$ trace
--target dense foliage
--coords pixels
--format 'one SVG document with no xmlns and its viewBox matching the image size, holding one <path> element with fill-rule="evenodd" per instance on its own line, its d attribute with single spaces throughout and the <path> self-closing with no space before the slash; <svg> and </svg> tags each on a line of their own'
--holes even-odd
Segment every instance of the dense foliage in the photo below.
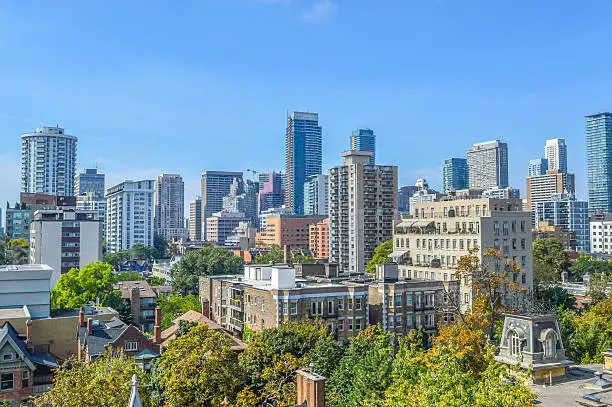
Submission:
<svg viewBox="0 0 612 407">
<path fill-rule="evenodd" d="M 53 309 L 65 309 L 81 307 L 90 301 L 95 301 L 99 298 L 103 305 L 118 308 L 123 302 L 118 292 L 113 287 L 117 281 L 117 277 L 112 268 L 109 264 L 101 262 L 96 262 L 85 265 L 80 269 L 73 268 L 67 273 L 61 275 L 56 286 L 51 292 L 51 305 Z"/>
<path fill-rule="evenodd" d="M 365 272 L 373 274 L 376 272 L 376 265 L 391 262 L 392 259 L 389 257 L 393 250 L 393 240 L 389 240 L 384 242 L 375 248 L 374 255 L 366 267 Z"/>
<path fill-rule="evenodd" d="M 7 242 L 0 238 L 0 264 L 7 264 L 16 265 L 27 264 L 29 260 L 29 244 L 24 238 L 12 239 Z"/>
<path fill-rule="evenodd" d="M 162 314 L 162 329 L 166 329 L 172 325 L 172 321 L 179 316 L 191 310 L 200 312 L 201 308 L 199 298 L 195 295 L 191 294 L 186 296 L 170 295 L 172 296 L 159 296 L 157 303 L 158 307 L 160 307 Z"/>
<path fill-rule="evenodd" d="M 201 249 L 189 252 L 178 261 L 171 270 L 172 284 L 173 293 L 180 295 L 198 294 L 198 281 L 200 276 L 235 274 L 239 274 L 243 272 L 243 267 L 244 263 L 242 259 L 236 256 L 229 250 L 211 245 L 207 245 Z"/>
<path fill-rule="evenodd" d="M 133 358 L 127 357 L 121 352 L 109 352 L 97 359 L 95 363 L 90 363 L 74 359 L 70 359 L 58 369 L 55 370 L 52 390 L 38 397 L 35 401 L 35 405 L 40 407 L 53 406 L 72 407 L 95 406 L 128 406 L 131 390 L 130 385 L 133 373 L 137 375 L 140 381 L 139 392 L 143 405 L 149 406 L 148 378 L 141 368 L 136 365 Z"/>
<path fill-rule="evenodd" d="M 261 254 L 255 257 L 251 262 L 251 264 L 283 264 L 285 260 L 284 259 L 284 251 L 277 245 L 270 247 L 270 251 L 264 254 Z M 295 264 L 296 263 L 310 264 L 315 263 L 315 259 L 311 257 L 306 255 L 299 254 L 292 257 L 290 261 Z"/>
<path fill-rule="evenodd" d="M 557 238 L 544 238 L 533 241 L 533 259 L 534 281 L 535 285 L 560 282 L 561 278 L 561 273 L 567 268 L 568 262 L 564 249 L 562 240 Z"/>
<path fill-rule="evenodd" d="M 111 265 L 116 271 L 125 261 L 138 259 L 151 261 L 155 259 L 163 258 L 163 251 L 160 253 L 155 247 L 145 246 L 141 244 L 137 244 L 127 250 L 104 254 L 102 261 Z"/>
</svg>

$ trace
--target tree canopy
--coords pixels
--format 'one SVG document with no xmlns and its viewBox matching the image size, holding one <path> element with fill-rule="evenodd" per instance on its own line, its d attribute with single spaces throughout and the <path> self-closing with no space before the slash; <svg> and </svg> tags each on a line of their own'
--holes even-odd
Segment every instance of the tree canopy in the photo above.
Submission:
<svg viewBox="0 0 612 407">
<path fill-rule="evenodd" d="M 201 249 L 189 252 L 176 263 L 171 270 L 172 284 L 173 293 L 180 295 L 198 294 L 198 281 L 200 276 L 232 274 L 239 274 L 243 272 L 244 263 L 242 259 L 236 256 L 230 251 L 224 248 L 211 245 L 206 245 Z"/>
<path fill-rule="evenodd" d="M 174 319 L 190 310 L 192 310 L 200 312 L 201 308 L 198 296 L 191 294 L 186 296 L 173 295 L 169 296 L 160 296 L 158 299 L 157 304 L 160 308 L 162 313 L 162 329 L 166 329 L 171 326 Z"/>
<path fill-rule="evenodd" d="M 102 304 L 107 306 L 116 307 L 123 303 L 118 293 L 113 287 L 118 280 L 110 265 L 102 262 L 95 262 L 83 266 L 81 269 L 73 268 L 67 273 L 61 275 L 56 286 L 51 292 L 51 305 L 53 309 L 65 309 L 81 307 L 90 301 L 95 301 L 98 297 Z"/>
<path fill-rule="evenodd" d="M 149 390 L 147 374 L 135 363 L 134 359 L 126 356 L 121 352 L 109 352 L 95 360 L 95 364 L 71 358 L 59 368 L 54 371 L 53 388 L 35 399 L 35 405 L 40 407 L 53 406 L 72 407 L 95 406 L 128 406 L 131 390 L 130 382 L 134 373 L 139 377 L 139 393 L 144 405 L 149 405 Z"/>
<path fill-rule="evenodd" d="M 181 407 L 198 407 L 202 406 L 221 407 L 234 400 L 242 382 L 237 360 L 237 354 L 231 350 L 231 340 L 225 335 L 209 328 L 205 325 L 199 325 L 192 328 L 185 334 L 172 341 L 162 356 L 159 366 L 159 372 L 155 379 L 163 390 L 161 397 L 153 399 L 154 406 Z"/>
<path fill-rule="evenodd" d="M 376 265 L 391 262 L 392 259 L 389 257 L 393 250 L 393 240 L 389 240 L 384 242 L 377 247 L 375 249 L 373 257 L 365 268 L 365 272 L 373 274 L 376 272 Z"/>
<path fill-rule="evenodd" d="M 556 238 L 542 238 L 533 241 L 533 257 L 534 279 L 534 284 L 547 283 L 558 283 L 561 279 L 561 274 L 567 267 L 567 257 L 564 251 L 563 240 Z"/>
</svg>

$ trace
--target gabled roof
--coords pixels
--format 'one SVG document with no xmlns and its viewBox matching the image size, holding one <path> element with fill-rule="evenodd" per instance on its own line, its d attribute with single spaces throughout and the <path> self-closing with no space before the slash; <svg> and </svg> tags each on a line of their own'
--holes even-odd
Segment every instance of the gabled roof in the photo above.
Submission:
<svg viewBox="0 0 612 407">
<path fill-rule="evenodd" d="M 20 355 L 21 359 L 26 363 L 31 370 L 36 370 L 37 365 L 51 368 L 55 368 L 59 366 L 57 360 L 52 356 L 48 354 L 33 354 L 27 349 L 26 345 L 20 337 L 16 330 L 12 326 L 9 322 L 5 322 L 3 326 L 0 329 L 0 348 L 8 342 Z"/>
<path fill-rule="evenodd" d="M 77 338 L 80 346 L 88 345 L 88 354 L 91 356 L 95 356 L 104 354 L 106 346 L 110 343 L 112 343 L 124 333 L 129 326 L 116 317 L 114 317 L 109 321 L 91 321 L 94 322 L 91 335 L 88 333 L 87 324 L 83 326 L 78 326 L 77 333 Z"/>
</svg>

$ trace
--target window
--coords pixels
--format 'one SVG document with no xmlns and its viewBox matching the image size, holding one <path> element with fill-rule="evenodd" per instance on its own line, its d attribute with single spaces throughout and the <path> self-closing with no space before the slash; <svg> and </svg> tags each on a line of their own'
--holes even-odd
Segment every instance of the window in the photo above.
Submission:
<svg viewBox="0 0 612 407">
<path fill-rule="evenodd" d="M 355 321 L 355 330 L 357 331 L 361 331 L 362 327 L 362 320 L 361 318 L 357 318 Z"/>
<path fill-rule="evenodd" d="M 520 226 L 520 230 L 521 232 L 525 232 L 526 226 L 525 228 L 526 224 L 525 221 L 521 221 Z"/>
<path fill-rule="evenodd" d="M 137 351 L 138 349 L 138 342 L 132 341 L 131 342 L 127 342 L 125 345 L 125 350 L 126 352 L 130 352 Z"/>
<path fill-rule="evenodd" d="M 469 293 L 464 293 L 464 303 L 467 304 L 469 303 Z"/>
<path fill-rule="evenodd" d="M 9 391 L 14 389 L 14 377 L 13 373 L 2 373 L 4 374 L 0 374 L 0 391 Z"/>
<path fill-rule="evenodd" d="M 422 295 L 418 294 L 415 297 L 415 304 L 416 308 L 420 308 L 421 306 L 421 296 Z"/>
<path fill-rule="evenodd" d="M 523 251 L 526 247 L 526 239 L 522 238 L 524 239 L 521 239 L 521 249 L 523 249 Z"/>
<path fill-rule="evenodd" d="M 353 322 L 352 318 L 349 318 L 348 321 L 348 331 L 353 331 Z"/>
<path fill-rule="evenodd" d="M 11 353 L 7 353 L 3 355 L 3 360 L 5 361 L 14 359 L 13 358 L 13 354 Z"/>
<path fill-rule="evenodd" d="M 544 357 L 547 358 L 554 358 L 556 355 L 556 336 L 553 332 L 549 332 L 546 336 L 543 344 L 544 348 Z"/>
<path fill-rule="evenodd" d="M 319 315 L 323 315 L 323 301 L 313 301 L 311 304 L 311 314 L 314 316 Z"/>
<path fill-rule="evenodd" d="M 509 231 L 508 228 L 508 221 L 503 221 L 503 227 L 502 225 L 503 235 L 506 236 L 507 236 Z"/>
<path fill-rule="evenodd" d="M 327 309 L 328 314 L 333 315 L 334 313 L 334 301 L 332 300 L 328 300 L 328 311 Z"/>
<path fill-rule="evenodd" d="M 394 328 L 394 319 L 393 315 L 390 315 L 388 318 L 388 328 Z"/>
<path fill-rule="evenodd" d="M 350 297 L 347 299 L 348 303 L 348 310 L 352 310 L 353 308 L 353 298 Z"/>
<path fill-rule="evenodd" d="M 500 233 L 499 227 L 499 223 L 496 221 L 494 221 L 493 225 L 493 229 L 494 235 L 499 235 Z"/>
<path fill-rule="evenodd" d="M 402 328 L 402 316 L 400 315 L 396 315 L 395 320 L 395 324 L 396 328 Z"/>
<path fill-rule="evenodd" d="M 434 325 L 434 315 L 432 314 L 429 314 L 425 315 L 425 326 L 428 327 L 433 327 Z"/>
<path fill-rule="evenodd" d="M 402 305 L 402 296 L 400 295 L 396 295 L 395 298 L 395 307 L 401 307 Z"/>
<path fill-rule="evenodd" d="M 361 297 L 357 297 L 359 298 L 355 298 L 355 310 L 361 310 L 362 308 L 362 301 Z"/>
<path fill-rule="evenodd" d="M 337 321 L 337 328 L 338 332 L 344 332 L 344 320 L 342 319 Z"/>
<path fill-rule="evenodd" d="M 416 327 L 420 327 L 421 325 L 421 315 L 416 315 L 415 318 L 415 325 Z"/>
<path fill-rule="evenodd" d="M 28 371 L 23 371 L 22 374 L 22 388 L 25 389 L 29 388 L 30 386 L 30 372 Z"/>
<path fill-rule="evenodd" d="M 288 302 L 284 301 L 286 302 L 283 302 L 283 314 L 286 315 L 288 314 Z"/>
<path fill-rule="evenodd" d="M 344 309 L 344 299 L 338 299 L 338 309 L 339 311 L 343 311 Z"/>
<path fill-rule="evenodd" d="M 407 306 L 411 306 L 412 304 L 412 295 L 408 294 L 406 296 L 406 304 Z"/>
<path fill-rule="evenodd" d="M 290 301 L 290 314 L 293 315 L 297 315 L 297 303 L 296 301 L 292 301 L 291 303 Z"/>
<path fill-rule="evenodd" d="M 513 355 L 518 355 L 520 354 L 521 346 L 521 341 L 517 332 L 513 331 L 512 330 L 510 337 L 510 354 Z"/>
</svg>

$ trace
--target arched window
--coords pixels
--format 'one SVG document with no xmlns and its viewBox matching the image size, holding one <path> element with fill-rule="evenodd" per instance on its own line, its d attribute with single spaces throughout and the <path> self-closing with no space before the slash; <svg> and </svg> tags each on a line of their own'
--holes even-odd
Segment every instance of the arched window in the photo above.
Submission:
<svg viewBox="0 0 612 407">
<path fill-rule="evenodd" d="M 544 349 L 544 357 L 547 358 L 554 358 L 556 355 L 556 343 L 557 341 L 555 333 L 551 331 L 552 332 L 548 332 L 543 343 Z"/>
<path fill-rule="evenodd" d="M 510 345 L 510 354 L 513 355 L 517 356 L 520 354 L 521 348 L 521 341 L 519 336 L 517 332 L 515 331 L 511 331 L 510 338 L 509 337 Z"/>
</svg>

